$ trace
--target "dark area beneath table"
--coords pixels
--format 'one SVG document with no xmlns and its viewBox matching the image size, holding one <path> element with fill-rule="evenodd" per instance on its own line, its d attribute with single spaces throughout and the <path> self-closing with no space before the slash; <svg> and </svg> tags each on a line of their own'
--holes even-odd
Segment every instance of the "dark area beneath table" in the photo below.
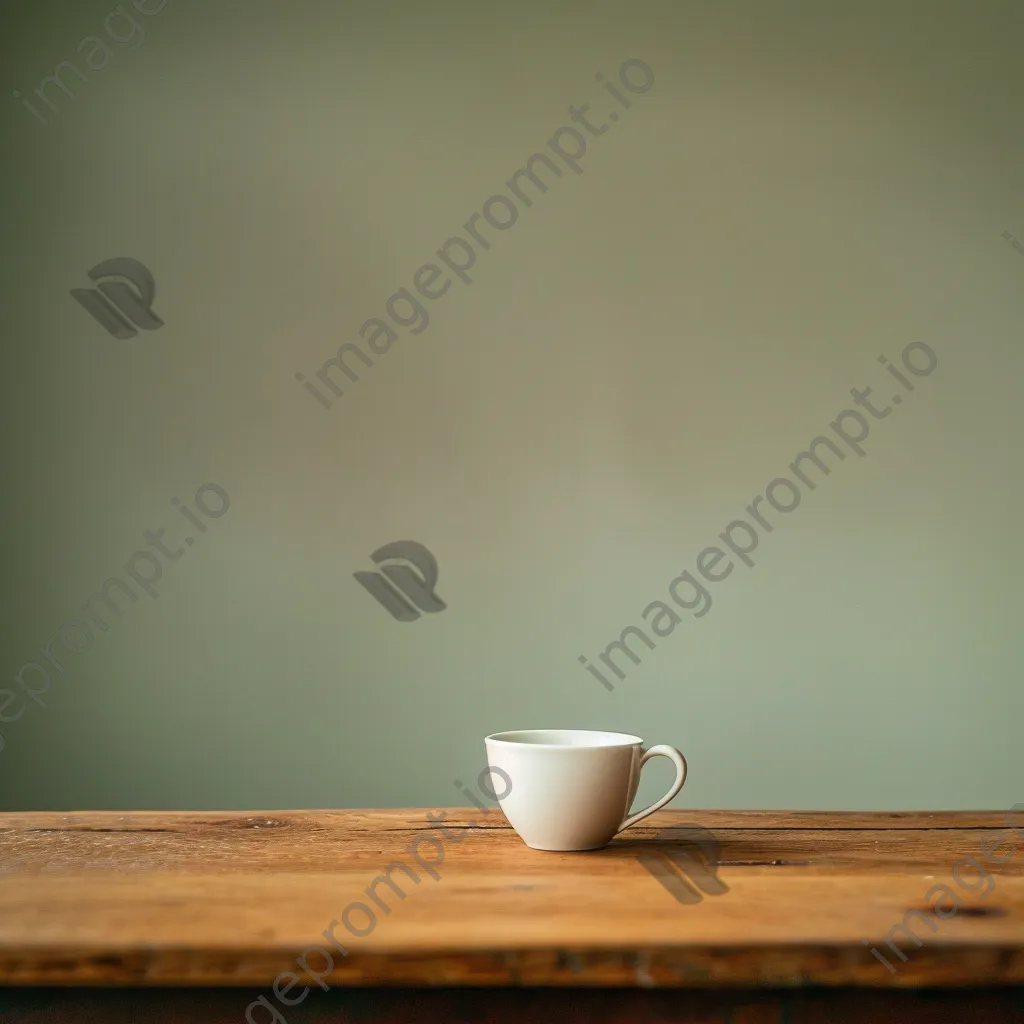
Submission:
<svg viewBox="0 0 1024 1024">
<path fill-rule="evenodd" d="M 275 1017 L 261 1004 L 251 1010 L 250 1024 L 487 1024 L 683 1024 L 963 1024 L 1024 1024 L 1024 988 L 905 991 L 843 988 L 790 990 L 658 991 L 629 989 L 567 990 L 558 988 L 424 989 L 360 989 L 311 994 L 300 1005 L 283 1010 L 271 997 L 268 1001 L 283 1015 Z M 0 989 L 0 1024 L 243 1024 L 247 1010 L 260 996 L 270 996 L 267 989 L 69 989 Z"/>
</svg>

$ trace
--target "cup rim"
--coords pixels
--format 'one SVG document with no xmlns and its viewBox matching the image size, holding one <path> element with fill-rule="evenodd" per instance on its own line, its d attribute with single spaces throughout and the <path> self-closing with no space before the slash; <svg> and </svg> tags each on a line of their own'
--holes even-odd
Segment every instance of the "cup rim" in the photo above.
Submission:
<svg viewBox="0 0 1024 1024">
<path fill-rule="evenodd" d="M 569 750 L 588 750 L 643 745 L 643 739 L 637 735 L 597 729 L 519 729 L 502 731 L 485 737 L 485 742 L 521 749 L 534 748 Z M 572 743 L 552 741 L 521 740 L 513 737 L 524 736 L 536 737 L 546 735 L 583 734 L 601 738 L 598 742 Z"/>
</svg>

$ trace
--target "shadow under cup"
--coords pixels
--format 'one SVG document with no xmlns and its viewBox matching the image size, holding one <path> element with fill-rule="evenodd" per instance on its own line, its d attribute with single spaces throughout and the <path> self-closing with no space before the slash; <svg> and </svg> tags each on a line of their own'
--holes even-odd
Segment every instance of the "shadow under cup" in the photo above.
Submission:
<svg viewBox="0 0 1024 1024">
<path fill-rule="evenodd" d="M 527 730 L 496 733 L 485 739 L 488 765 L 504 783 L 505 794 L 494 794 L 511 825 L 530 848 L 549 851 L 577 851 L 597 849 L 606 845 L 623 826 L 639 784 L 641 761 L 646 760 L 642 738 L 634 735 L 599 731 L 571 730 Z"/>
</svg>

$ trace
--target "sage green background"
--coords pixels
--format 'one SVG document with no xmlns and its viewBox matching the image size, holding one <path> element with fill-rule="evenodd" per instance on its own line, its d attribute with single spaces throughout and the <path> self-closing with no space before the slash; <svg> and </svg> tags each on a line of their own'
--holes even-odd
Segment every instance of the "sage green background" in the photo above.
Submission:
<svg viewBox="0 0 1024 1024">
<path fill-rule="evenodd" d="M 683 748 L 692 777 L 674 807 L 1002 808 L 1022 799 L 1021 480 L 1024 260 L 1000 234 L 1024 235 L 1024 10 L 1018 2 L 570 2 L 295 3 L 174 0 L 143 23 L 148 39 L 135 53 L 123 44 L 44 128 L 17 101 L 102 26 L 108 3 L 19 1 L 5 5 L 2 322 L 6 356 L 3 671 L 9 678 L 159 526 L 179 542 L 185 523 L 169 503 L 211 480 L 229 491 L 232 506 L 140 602 L 55 677 L 48 707 L 1 726 L 0 804 L 4 809 L 357 807 L 464 804 L 452 779 L 474 780 L 483 763 L 483 735 L 498 729 L 571 726 L 622 729 Z M 929 343 L 940 364 L 864 444 L 761 541 L 756 564 L 716 586 L 711 614 L 684 622 L 611 694 L 580 669 L 669 584 L 865 385 L 890 398 L 878 355 L 895 362 L 909 341 Z M 328 411 L 292 379 L 315 370 L 425 262 L 585 102 L 598 122 L 616 106 L 594 77 L 635 56 L 652 67 L 656 83 L 532 206 L 478 258 L 471 287 L 454 282 L 420 336 L 407 333 Z M 113 340 L 68 296 L 96 262 L 134 256 L 154 271 L 162 330 Z M 381 544 L 408 537 L 437 555 L 445 613 L 396 623 L 352 579 Z M 668 763 L 653 765 L 640 794 L 652 800 L 668 781 Z"/>
</svg>

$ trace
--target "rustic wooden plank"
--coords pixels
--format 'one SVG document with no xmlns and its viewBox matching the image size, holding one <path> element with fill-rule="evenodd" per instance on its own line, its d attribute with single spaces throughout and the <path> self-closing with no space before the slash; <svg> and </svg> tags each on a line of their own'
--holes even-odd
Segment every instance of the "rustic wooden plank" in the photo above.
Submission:
<svg viewBox="0 0 1024 1024">
<path fill-rule="evenodd" d="M 122 870 L 165 868 L 205 873 L 280 870 L 287 864 L 333 871 L 340 859 L 376 868 L 382 836 L 399 849 L 419 834 L 437 829 L 425 820 L 425 811 L 272 812 L 259 815 L 204 812 L 137 812 L 130 815 L 105 812 L 68 815 L 29 813 L 0 814 L 0 878 L 3 874 L 95 867 Z M 876 827 L 870 814 L 817 815 L 817 827 L 805 815 L 792 815 L 775 827 L 765 812 L 661 812 L 651 817 L 649 826 L 637 826 L 615 839 L 608 850 L 632 854 L 668 827 L 694 825 L 712 829 L 721 844 L 719 862 L 739 866 L 811 860 L 812 865 L 872 869 L 942 859 L 945 841 L 954 863 L 963 848 L 975 848 L 986 831 L 1003 827 L 1009 817 L 1020 827 L 1023 812 L 965 812 L 961 822 L 954 813 L 935 814 L 887 812 Z M 493 830 L 512 832 L 502 816 L 496 812 L 480 821 L 464 809 L 449 810 L 446 824 L 458 829 L 475 820 L 474 838 Z M 496 862 L 525 849 L 509 834 L 509 845 L 474 844 L 475 856 Z M 1000 869 L 1005 873 L 1024 872 L 1024 861 L 1014 858 Z M 952 833 L 944 841 L 938 830 Z"/>
<path fill-rule="evenodd" d="M 207 831 L 218 827 L 233 830 L 281 828 L 331 829 L 381 831 L 391 828 L 430 827 L 425 820 L 426 808 L 364 809 L 238 812 L 206 811 L 96 811 L 65 813 L 28 811 L 0 813 L 0 831 L 41 829 L 143 831 L 167 832 L 182 831 Z M 900 828 L 996 828 L 1006 819 L 1006 809 L 979 811 L 841 811 L 745 810 L 669 810 L 658 812 L 644 823 L 649 828 L 684 822 L 710 827 L 737 828 L 767 827 L 774 829 L 797 828 L 868 829 Z M 447 808 L 451 820 L 458 825 L 474 819 L 483 827 L 508 827 L 499 811 L 491 810 L 487 816 L 470 807 Z"/>
<path fill-rule="evenodd" d="M 686 987 L 774 984 L 910 986 L 1024 983 L 1024 812 L 846 814 L 745 812 L 662 812 L 600 852 L 543 853 L 525 848 L 496 811 L 485 817 L 465 809 L 448 810 L 443 826 L 458 829 L 475 814 L 481 826 L 438 851 L 429 839 L 425 811 L 0 814 L 0 982 L 17 985 L 269 985 L 308 946 L 332 947 L 320 934 L 356 900 L 376 911 L 372 933 L 354 938 L 339 924 L 334 933 L 349 955 L 333 950 L 333 967 L 322 976 L 327 986 L 428 984 Z M 721 891 L 684 904 L 650 870 L 650 858 L 679 845 L 664 841 L 665 828 L 697 824 L 715 835 Z M 1010 859 L 953 877 L 954 864 L 978 853 L 999 828 L 1009 839 L 995 854 Z M 917 909 L 928 915 L 909 919 L 924 940 L 920 949 L 905 935 L 906 963 L 884 944 L 892 929 Z M 936 884 L 948 885 L 962 902 L 954 917 L 938 921 L 925 894 Z M 398 870 L 399 893 L 381 881 L 368 896 L 367 888 L 387 865 L 400 858 L 417 870 L 416 882 Z M 417 842 L 427 867 L 418 866 L 407 851 Z M 327 967 L 327 959 L 310 956 L 314 972 Z M 871 955 L 879 947 L 894 970 Z"/>
</svg>

